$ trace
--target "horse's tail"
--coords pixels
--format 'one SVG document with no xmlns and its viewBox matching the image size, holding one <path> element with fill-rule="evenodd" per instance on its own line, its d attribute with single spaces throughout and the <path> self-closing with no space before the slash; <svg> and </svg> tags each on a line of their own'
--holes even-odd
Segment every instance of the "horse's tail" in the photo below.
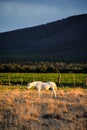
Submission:
<svg viewBox="0 0 87 130">
<path fill-rule="evenodd" d="M 57 85 L 56 87 L 56 92 L 57 90 Z"/>
<path fill-rule="evenodd" d="M 57 86 L 55 82 L 47 82 L 51 87 L 51 89 L 55 90 L 56 92 L 57 90 Z"/>
<path fill-rule="evenodd" d="M 54 90 L 57 91 L 57 86 L 55 82 L 53 82 Z"/>
</svg>

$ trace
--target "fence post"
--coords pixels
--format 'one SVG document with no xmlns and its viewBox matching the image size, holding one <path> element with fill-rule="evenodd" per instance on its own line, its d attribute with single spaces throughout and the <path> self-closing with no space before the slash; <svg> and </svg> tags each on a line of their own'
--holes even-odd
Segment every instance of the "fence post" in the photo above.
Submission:
<svg viewBox="0 0 87 130">
<path fill-rule="evenodd" d="M 37 81 L 37 76 L 36 74 L 33 78 L 33 81 Z"/>
<path fill-rule="evenodd" d="M 60 85 L 61 81 L 61 75 L 59 73 L 58 78 L 58 85 Z"/>
<path fill-rule="evenodd" d="M 22 77 L 21 76 L 21 86 L 23 82 Z"/>
<path fill-rule="evenodd" d="M 74 83 L 74 87 L 76 85 L 75 81 L 76 81 L 75 77 L 75 73 L 73 76 L 74 80 L 73 78 Z"/>
<path fill-rule="evenodd" d="M 10 72 L 8 75 L 8 81 L 9 87 L 11 85 L 10 78 Z"/>
<path fill-rule="evenodd" d="M 86 78 L 86 87 L 87 85 L 87 76 Z"/>
</svg>

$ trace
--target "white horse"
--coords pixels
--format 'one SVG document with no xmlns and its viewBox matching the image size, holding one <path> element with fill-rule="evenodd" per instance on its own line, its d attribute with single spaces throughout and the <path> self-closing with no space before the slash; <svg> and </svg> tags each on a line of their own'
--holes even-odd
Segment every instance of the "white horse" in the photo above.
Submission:
<svg viewBox="0 0 87 130">
<path fill-rule="evenodd" d="M 53 82 L 46 82 L 46 83 L 39 81 L 33 81 L 35 82 L 28 83 L 28 87 L 27 88 L 29 89 L 33 87 L 37 89 L 38 93 L 38 95 L 41 95 L 41 90 L 49 90 L 51 87 L 52 91 L 52 96 L 54 93 L 55 99 L 56 97 L 56 93 L 57 87 L 55 83 Z"/>
</svg>

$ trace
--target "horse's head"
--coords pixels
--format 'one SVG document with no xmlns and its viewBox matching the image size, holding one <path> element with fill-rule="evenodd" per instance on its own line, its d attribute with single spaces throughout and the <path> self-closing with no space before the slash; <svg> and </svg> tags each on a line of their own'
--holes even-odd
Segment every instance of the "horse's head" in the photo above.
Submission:
<svg viewBox="0 0 87 130">
<path fill-rule="evenodd" d="M 27 88 L 28 89 L 32 88 L 31 87 L 31 83 L 28 83 Z"/>
</svg>

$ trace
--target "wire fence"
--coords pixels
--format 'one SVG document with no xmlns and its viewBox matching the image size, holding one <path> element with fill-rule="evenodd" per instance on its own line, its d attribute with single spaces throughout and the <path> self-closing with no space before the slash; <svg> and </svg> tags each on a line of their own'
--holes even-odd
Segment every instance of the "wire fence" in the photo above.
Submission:
<svg viewBox="0 0 87 130">
<path fill-rule="evenodd" d="M 44 82 L 51 81 L 55 82 L 58 86 L 85 86 L 86 88 L 87 84 L 87 74 L 82 74 L 66 73 L 60 73 L 62 74 L 58 73 L 0 73 L 0 85 L 11 85 L 15 84 L 26 85 L 29 83 L 27 82 L 38 81 L 42 81 Z"/>
</svg>

